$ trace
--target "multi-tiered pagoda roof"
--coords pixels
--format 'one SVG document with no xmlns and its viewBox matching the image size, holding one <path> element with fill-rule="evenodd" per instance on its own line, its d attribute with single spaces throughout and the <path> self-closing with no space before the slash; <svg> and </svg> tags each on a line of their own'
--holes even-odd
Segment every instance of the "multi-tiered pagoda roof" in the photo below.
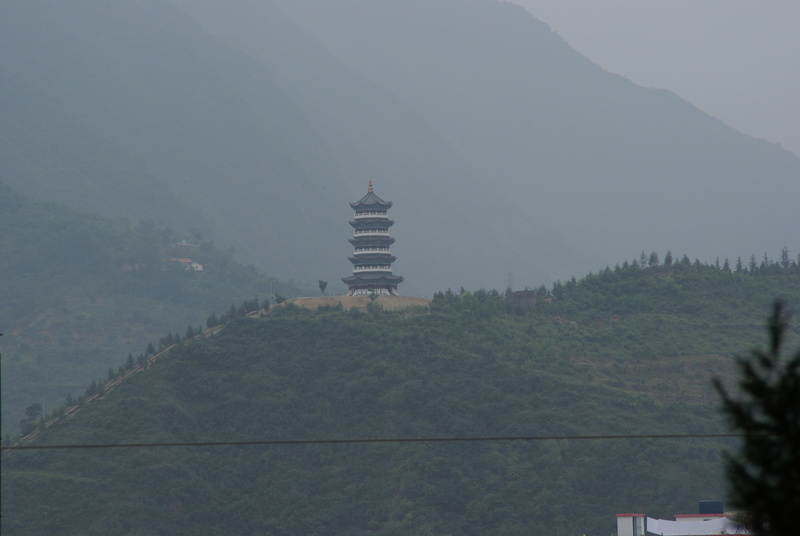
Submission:
<svg viewBox="0 0 800 536">
<path fill-rule="evenodd" d="M 389 236 L 389 228 L 395 223 L 388 218 L 387 212 L 393 203 L 381 199 L 373 191 L 372 181 L 370 181 L 367 194 L 359 200 L 349 204 L 355 212 L 354 220 L 349 222 L 354 230 L 354 235 L 349 241 L 354 247 L 353 255 L 349 259 L 353 266 L 353 275 L 341 279 L 349 288 L 348 295 L 364 295 L 379 294 L 398 295 L 397 286 L 405 278 L 393 274 L 391 265 L 397 258 L 388 250 L 395 240 Z"/>
</svg>

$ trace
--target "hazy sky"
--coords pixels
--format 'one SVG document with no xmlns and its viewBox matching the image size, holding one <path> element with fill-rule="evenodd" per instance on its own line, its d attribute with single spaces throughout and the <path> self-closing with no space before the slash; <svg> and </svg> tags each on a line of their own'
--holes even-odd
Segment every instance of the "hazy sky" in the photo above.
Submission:
<svg viewBox="0 0 800 536">
<path fill-rule="evenodd" d="M 800 0 L 512 0 L 548 24 L 577 50 L 607 70 L 622 75 L 640 85 L 671 90 L 701 109 L 743 133 L 777 143 L 800 156 Z"/>
</svg>

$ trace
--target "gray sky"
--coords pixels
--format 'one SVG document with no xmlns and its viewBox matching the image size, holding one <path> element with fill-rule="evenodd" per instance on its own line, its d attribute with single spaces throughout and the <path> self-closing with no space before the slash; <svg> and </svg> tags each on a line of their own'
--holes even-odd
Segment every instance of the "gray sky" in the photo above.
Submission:
<svg viewBox="0 0 800 536">
<path fill-rule="evenodd" d="M 742 133 L 776 143 L 800 156 L 800 0 L 510 0 L 525 7 L 535 16 L 548 24 L 577 50 L 605 69 L 623 76 L 642 86 L 668 89 Z"/>
</svg>

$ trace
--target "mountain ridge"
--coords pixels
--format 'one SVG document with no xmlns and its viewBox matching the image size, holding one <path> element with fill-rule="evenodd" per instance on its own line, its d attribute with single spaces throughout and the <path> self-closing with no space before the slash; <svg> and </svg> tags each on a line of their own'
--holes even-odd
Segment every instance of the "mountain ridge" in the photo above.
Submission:
<svg viewBox="0 0 800 536">
<path fill-rule="evenodd" d="M 799 225 L 790 202 L 800 194 L 800 162 L 773 146 L 741 136 L 665 91 L 643 89 L 592 64 L 521 8 L 485 0 L 370 4 L 356 1 L 333 5 L 315 1 L 255 3 L 241 0 L 227 10 L 209 3 L 151 1 L 110 7 L 90 2 L 62 17 L 59 6 L 46 9 L 12 1 L 3 4 L 3 68 L 93 131 L 75 135 L 91 148 L 97 135 L 129 156 L 116 160 L 109 151 L 95 151 L 85 158 L 103 195 L 76 181 L 68 201 L 91 211 L 122 195 L 113 178 L 156 191 L 157 206 L 139 191 L 123 209 L 177 227 L 202 229 L 209 238 L 235 246 L 239 257 L 279 276 L 334 280 L 347 273 L 347 202 L 358 197 L 369 179 L 395 204 L 398 265 L 410 294 L 429 295 L 445 285 L 502 287 L 510 277 L 529 287 L 589 271 L 645 247 L 685 251 L 692 256 L 729 257 L 739 251 L 776 250 L 796 239 L 789 230 Z M 45 137 L 44 143 L 24 143 L 10 134 L 0 169 L 7 183 L 21 190 L 37 175 L 39 194 L 54 200 L 65 188 L 35 154 L 18 164 L 30 147 L 69 154 L 61 118 L 46 129 L 29 128 L 31 100 L 12 92 L 5 111 L 14 124 Z"/>
<path fill-rule="evenodd" d="M 504 186 L 527 203 L 520 208 L 533 212 L 571 242 L 581 240 L 581 250 L 591 254 L 594 264 L 613 263 L 603 251 L 615 248 L 615 237 L 625 237 L 623 244 L 656 238 L 674 243 L 681 236 L 681 249 L 696 257 L 705 252 L 731 257 L 730 246 L 720 249 L 720 240 L 690 247 L 691 227 L 706 226 L 708 235 L 722 237 L 726 227 L 731 230 L 725 241 L 733 246 L 735 237 L 752 239 L 752 231 L 743 221 L 747 213 L 771 213 L 771 196 L 757 195 L 756 184 L 795 197 L 800 186 L 800 159 L 774 145 L 741 135 L 668 91 L 642 88 L 591 63 L 523 9 L 508 3 L 467 2 L 486 17 L 465 18 L 473 25 L 458 27 L 471 38 L 455 39 L 449 46 L 461 45 L 459 63 L 432 44 L 441 43 L 445 21 L 457 26 L 463 15 L 458 2 L 439 2 L 448 9 L 432 10 L 439 23 L 423 22 L 408 13 L 427 13 L 422 1 L 388 5 L 379 10 L 362 1 L 349 2 L 347 12 L 315 0 L 292 2 L 276 0 L 335 54 L 395 93 L 423 113 L 440 132 L 460 137 L 464 152 L 485 176 L 502 177 Z M 767 236 L 793 241 L 786 231 L 800 222 L 790 217 L 762 232 Z M 405 45 L 392 47 L 380 34 L 387 30 Z M 389 49 L 399 51 L 404 61 L 382 62 Z M 448 89 L 449 104 L 436 91 L 425 91 L 427 85 Z M 479 21 L 489 19 L 501 32 L 490 33 Z M 637 237 L 637 222 L 653 221 L 643 234 Z M 469 61 L 488 56 L 496 61 L 475 61 L 471 71 Z M 788 214 L 789 204 L 777 211 Z"/>
</svg>

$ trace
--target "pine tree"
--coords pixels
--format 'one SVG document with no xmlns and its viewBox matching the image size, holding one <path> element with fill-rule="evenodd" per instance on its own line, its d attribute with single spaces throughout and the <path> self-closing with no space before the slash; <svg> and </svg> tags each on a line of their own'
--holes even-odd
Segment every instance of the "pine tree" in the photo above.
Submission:
<svg viewBox="0 0 800 536">
<path fill-rule="evenodd" d="M 34 403 L 27 407 L 25 412 L 27 417 L 28 421 L 35 421 L 43 416 L 42 409 L 42 403 Z"/>
<path fill-rule="evenodd" d="M 784 271 L 788 271 L 791 264 L 788 248 L 784 247 L 781 251 L 780 260 L 780 266 Z"/>
<path fill-rule="evenodd" d="M 800 502 L 800 350 L 787 360 L 782 357 L 782 346 L 787 328 L 787 318 L 780 303 L 776 303 L 768 325 L 770 344 L 768 351 L 754 350 L 748 356 L 738 358 L 737 363 L 741 376 L 739 383 L 739 398 L 734 398 L 717 378 L 714 385 L 722 400 L 723 411 L 734 429 L 741 431 L 744 435 L 743 444 L 738 455 L 726 454 L 727 472 L 733 506 L 750 511 L 752 527 L 758 535 L 787 536 L 797 534 L 796 512 Z"/>
<path fill-rule="evenodd" d="M 748 270 L 751 275 L 756 273 L 758 267 L 755 255 L 751 255 L 749 260 L 748 269 Z"/>
</svg>

